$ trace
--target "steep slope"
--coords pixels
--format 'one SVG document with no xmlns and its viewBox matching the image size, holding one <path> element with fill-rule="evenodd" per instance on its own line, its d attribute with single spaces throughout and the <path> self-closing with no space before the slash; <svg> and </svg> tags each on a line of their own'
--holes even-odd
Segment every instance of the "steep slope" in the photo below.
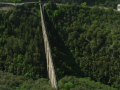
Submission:
<svg viewBox="0 0 120 90">
<path fill-rule="evenodd" d="M 120 13 L 111 9 L 106 10 L 95 7 L 90 9 L 90 8 L 78 6 L 76 5 L 62 5 L 57 6 L 52 3 L 48 3 L 50 4 L 45 8 L 46 16 L 47 29 L 48 29 L 50 40 L 52 48 L 54 60 L 57 68 L 58 77 L 60 78 L 65 75 L 74 75 L 80 77 L 89 77 L 93 80 L 103 82 L 101 83 L 112 85 L 119 88 L 120 85 L 119 80 L 119 75 L 120 71 L 119 64 L 120 64 L 119 59 L 119 50 L 120 42 L 119 44 L 120 34 L 120 30 L 119 32 L 120 24 L 119 26 L 120 16 L 119 18 Z"/>
<path fill-rule="evenodd" d="M 29 89 L 32 86 L 34 86 L 38 88 L 40 88 L 41 87 L 37 86 L 34 85 L 39 85 L 41 81 L 37 80 L 40 78 L 47 78 L 46 61 L 44 49 L 43 38 L 42 36 L 40 12 L 39 11 L 39 4 L 25 4 L 25 5 L 17 7 L 13 7 L 15 8 L 11 10 L 6 13 L 3 12 L 5 11 L 0 11 L 0 70 L 4 71 L 2 72 L 0 72 L 0 85 L 1 89 L 0 90 L 7 90 L 7 86 L 5 85 L 8 85 L 9 89 L 10 90 L 10 88 L 13 90 L 25 81 L 29 80 L 30 78 L 33 79 L 34 82 L 31 84 L 35 83 L 37 84 L 33 85 L 30 84 L 31 86 L 28 85 Z M 47 79 L 45 80 L 46 84 L 44 88 L 46 88 L 48 80 Z M 15 76 L 11 77 L 9 73 L 11 73 Z M 18 79 L 20 78 L 20 77 L 25 79 L 23 79 L 19 81 Z M 50 83 L 49 86 L 48 88 L 50 88 Z M 14 83 L 14 79 L 16 80 Z M 23 86 L 26 87 L 28 86 Z"/>
</svg>

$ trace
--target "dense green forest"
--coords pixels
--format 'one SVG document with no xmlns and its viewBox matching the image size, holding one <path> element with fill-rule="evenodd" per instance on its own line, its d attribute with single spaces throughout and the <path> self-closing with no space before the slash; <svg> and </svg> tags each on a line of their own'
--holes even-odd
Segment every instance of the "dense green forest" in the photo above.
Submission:
<svg viewBox="0 0 120 90">
<path fill-rule="evenodd" d="M 74 76 L 67 76 L 63 77 L 60 81 L 59 79 L 58 86 L 59 86 L 59 90 L 119 90 L 114 88 L 108 86 L 108 85 L 101 84 L 100 82 L 95 82 L 90 80 L 90 78 L 77 78 Z"/>
<path fill-rule="evenodd" d="M 64 1 L 65 1 L 66 4 L 68 2 L 70 4 L 75 3 L 80 4 L 86 2 L 87 5 L 92 5 L 92 6 L 96 5 L 108 7 L 112 7 L 116 9 L 117 8 L 117 4 L 120 4 L 120 0 L 52 0 L 54 1 L 60 3 Z M 50 1 L 51 1 L 51 0 L 47 0 Z"/>
<path fill-rule="evenodd" d="M 55 89 L 51 87 L 50 82 L 48 79 L 44 78 L 38 78 L 37 80 L 31 79 L 33 78 L 26 79 L 25 77 L 21 76 L 16 76 L 11 73 L 5 72 L 7 73 L 2 73 L 0 70 L 0 74 L 2 74 L 2 76 L 0 76 L 0 90 L 55 90 Z M 59 80 L 58 84 L 59 90 L 102 90 L 100 89 L 105 90 L 117 90 L 117 89 L 110 87 L 107 85 L 102 84 L 98 82 L 91 81 L 91 79 L 89 78 L 77 78 L 73 76 L 66 76 L 64 77 L 60 80 Z M 8 75 L 10 76 L 7 76 Z"/>
<path fill-rule="evenodd" d="M 95 7 L 93 8 L 83 7 L 79 5 L 62 5 L 62 4 L 57 6 L 53 3 L 49 3 L 45 8 L 45 13 L 47 29 L 50 40 L 50 42 L 52 49 L 53 57 L 55 64 L 57 72 L 58 77 L 59 79 L 63 77 L 65 75 L 73 75 L 79 77 L 89 77 L 93 80 L 103 82 L 101 83 L 107 84 L 114 87 L 120 88 L 120 76 L 119 78 L 120 72 L 120 60 L 119 62 L 120 56 L 119 57 L 120 51 L 120 47 L 119 49 L 120 43 L 119 41 L 120 37 L 120 30 L 119 32 L 120 27 L 119 22 L 120 24 L 120 13 L 116 11 L 114 11 L 110 8 L 106 10 L 102 8 Z"/>
<path fill-rule="evenodd" d="M 16 76 L 11 73 L 5 72 L 6 73 L 2 73 L 0 70 L 0 75 L 1 73 L 0 78 L 0 90 L 54 90 L 56 89 L 52 88 L 49 80 L 45 78 L 40 78 L 36 79 L 30 78 L 28 79 L 23 76 Z"/>
<path fill-rule="evenodd" d="M 26 4 L 26 5 L 15 7 L 9 11 L 8 12 L 2 11 L 0 11 L 0 90 L 43 90 L 41 89 L 48 90 L 54 90 L 51 86 L 49 80 L 47 79 L 46 60 L 45 56 L 43 40 L 42 36 L 41 21 L 39 6 L 39 4 Z"/>
<path fill-rule="evenodd" d="M 0 68 L 2 71 L 14 73 L 16 75 L 24 75 L 27 77 L 33 77 L 33 78 L 42 76 L 46 77 L 47 72 L 46 71 L 46 60 L 44 51 L 44 47 L 42 35 L 41 24 L 41 19 L 39 9 L 39 4 L 26 4 L 26 5 L 19 7 L 15 7 L 15 9 L 8 11 L 10 12 L 5 13 L 2 11 L 0 11 Z"/>
<path fill-rule="evenodd" d="M 118 90 L 112 87 L 120 88 L 119 73 L 119 41 L 119 25 L 120 17 L 119 19 L 120 12 L 114 12 L 111 8 L 107 10 L 97 8 L 97 7 L 90 9 L 89 8 L 76 5 L 62 5 L 57 6 L 53 3 L 49 3 L 49 5 L 45 7 L 45 13 L 46 23 L 50 40 L 50 43 L 52 47 L 52 54 L 55 64 L 59 81 L 58 84 L 60 90 L 80 90 L 78 89 L 87 90 L 95 90 L 93 89 L 101 90 L 99 89 L 106 90 Z M 22 6 L 16 7 L 8 12 L 0 11 L 0 90 L 55 90 L 50 86 L 50 82 L 47 78 L 46 61 L 44 49 L 44 45 L 42 36 L 41 23 L 41 19 L 39 9 L 39 4 L 27 4 Z M 104 85 L 100 83 L 108 84 L 108 85 Z M 65 77 L 65 75 L 69 75 Z M 107 86 L 109 85 L 113 87 Z M 89 77 L 91 78 L 84 78 Z"/>
</svg>

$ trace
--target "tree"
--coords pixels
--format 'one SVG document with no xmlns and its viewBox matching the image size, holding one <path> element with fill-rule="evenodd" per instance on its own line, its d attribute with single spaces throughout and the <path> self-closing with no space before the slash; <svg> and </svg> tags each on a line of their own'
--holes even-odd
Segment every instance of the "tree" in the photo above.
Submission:
<svg viewBox="0 0 120 90">
<path fill-rule="evenodd" d="M 14 0 L 14 3 L 20 3 L 22 1 L 20 0 Z"/>
<path fill-rule="evenodd" d="M 80 4 L 82 5 L 80 6 L 87 6 L 87 3 L 85 2 Z"/>
</svg>

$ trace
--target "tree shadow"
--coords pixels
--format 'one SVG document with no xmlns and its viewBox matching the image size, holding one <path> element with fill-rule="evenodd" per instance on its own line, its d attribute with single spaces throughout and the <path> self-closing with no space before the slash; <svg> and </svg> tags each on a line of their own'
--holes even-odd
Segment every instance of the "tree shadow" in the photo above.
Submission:
<svg viewBox="0 0 120 90">
<path fill-rule="evenodd" d="M 64 42 L 58 33 L 57 27 L 56 29 L 55 29 L 53 24 L 51 20 L 50 21 L 47 15 L 45 10 L 44 12 L 46 25 L 48 37 L 51 45 L 52 55 L 54 62 L 54 66 L 55 66 L 58 79 L 60 79 L 65 76 L 67 76 L 65 75 L 69 76 L 84 77 L 85 76 L 83 72 L 81 70 L 79 66 L 75 61 L 75 59 L 71 53 L 70 53 L 68 45 L 67 47 Z"/>
</svg>

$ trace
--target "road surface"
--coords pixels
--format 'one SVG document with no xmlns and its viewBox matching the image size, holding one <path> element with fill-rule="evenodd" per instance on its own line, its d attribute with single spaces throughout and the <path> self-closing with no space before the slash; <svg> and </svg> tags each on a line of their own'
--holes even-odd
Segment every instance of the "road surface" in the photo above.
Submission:
<svg viewBox="0 0 120 90">
<path fill-rule="evenodd" d="M 0 4 L 4 4 L 16 6 L 17 4 L 17 6 L 20 5 L 26 4 L 29 3 L 40 3 L 38 2 L 26 2 L 18 3 L 14 3 L 10 2 L 12 3 L 8 2 L 0 2 Z"/>
<path fill-rule="evenodd" d="M 37 2 L 26 2 L 18 3 L 14 3 L 10 2 L 12 3 L 8 2 L 0 2 L 0 4 L 6 4 L 10 5 L 17 6 L 29 3 L 39 3 L 39 1 Z M 47 5 L 49 3 L 45 2 L 44 1 L 43 7 Z M 94 6 L 87 6 L 90 8 L 94 8 Z M 56 5 L 62 5 L 60 3 L 56 3 Z M 109 9 L 107 7 L 103 7 L 105 9 Z M 116 11 L 118 10 L 114 9 L 112 10 Z M 99 6 L 99 8 L 103 8 L 101 7 Z M 64 3 L 63 5 L 65 5 Z"/>
</svg>

